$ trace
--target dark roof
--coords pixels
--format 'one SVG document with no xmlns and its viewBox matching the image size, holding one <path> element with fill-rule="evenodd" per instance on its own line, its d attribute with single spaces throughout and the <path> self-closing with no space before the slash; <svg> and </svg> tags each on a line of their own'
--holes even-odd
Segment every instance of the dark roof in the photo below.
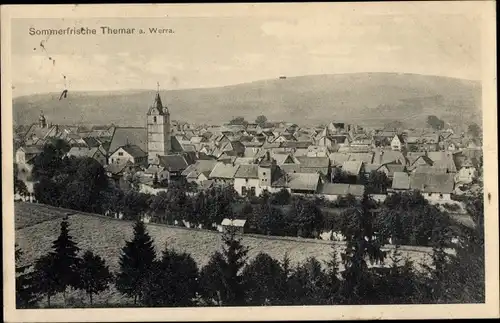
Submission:
<svg viewBox="0 0 500 323">
<path fill-rule="evenodd" d="M 124 146 L 128 144 L 137 146 L 144 151 L 147 151 L 147 129 L 143 127 L 116 127 L 113 133 L 108 152 L 112 153 L 120 147 Z"/>
<path fill-rule="evenodd" d="M 92 137 L 85 137 L 83 139 L 87 145 L 88 146 L 91 148 L 95 147 L 99 147 L 100 145 L 100 143 L 96 138 Z"/>
<path fill-rule="evenodd" d="M 165 168 L 165 170 L 167 170 L 171 172 L 177 172 L 185 170 L 188 166 L 188 164 L 183 156 L 179 155 L 168 155 L 166 156 L 159 156 L 159 164 Z"/>
<path fill-rule="evenodd" d="M 285 148 L 308 148 L 313 143 L 310 141 L 285 141 L 287 142 L 282 142 L 280 143 L 280 147 Z"/>
<path fill-rule="evenodd" d="M 433 193 L 452 193 L 454 188 L 454 178 L 453 174 L 439 174 L 417 173 L 413 173 L 410 177 L 410 187 L 424 192 Z"/>
<path fill-rule="evenodd" d="M 119 147 L 135 158 L 146 157 L 147 155 L 148 154 L 144 151 L 138 146 L 134 145 L 126 145 L 121 147 Z"/>
<path fill-rule="evenodd" d="M 148 114 L 155 114 L 164 115 L 164 114 L 168 113 L 168 111 L 165 106 L 164 108 L 163 106 L 159 92 L 157 92 L 153 103 L 150 108 L 148 112 Z"/>
</svg>

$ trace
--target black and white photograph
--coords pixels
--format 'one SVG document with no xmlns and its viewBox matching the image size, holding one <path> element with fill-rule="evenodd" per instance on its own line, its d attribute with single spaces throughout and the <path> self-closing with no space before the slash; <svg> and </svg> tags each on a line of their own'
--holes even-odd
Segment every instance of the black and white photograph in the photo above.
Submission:
<svg viewBox="0 0 500 323">
<path fill-rule="evenodd" d="M 383 311 L 407 309 L 409 318 L 432 317 L 433 308 L 441 312 L 435 317 L 498 317 L 498 219 L 496 105 L 495 7 L 493 1 L 237 4 L 2 6 L 2 93 L 2 127 L 4 271 L 4 301 L 9 303 L 9 322 L 50 321 L 87 321 L 107 311 L 108 320 L 117 321 L 161 309 L 160 320 L 185 319 L 181 314 L 169 315 L 174 309 L 190 309 L 198 320 L 212 320 L 205 310 L 222 320 L 300 318 L 300 308 L 313 307 L 307 315 L 333 319 L 380 318 Z"/>
</svg>

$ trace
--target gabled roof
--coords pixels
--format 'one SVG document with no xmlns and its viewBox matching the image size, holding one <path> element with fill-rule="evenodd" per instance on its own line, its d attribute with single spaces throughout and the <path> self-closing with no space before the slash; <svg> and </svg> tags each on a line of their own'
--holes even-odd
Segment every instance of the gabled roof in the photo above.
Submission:
<svg viewBox="0 0 500 323">
<path fill-rule="evenodd" d="M 413 173 L 410 177 L 410 187 L 413 189 L 419 190 L 425 193 L 452 193 L 454 188 L 454 174 L 437 174 L 417 173 Z"/>
<path fill-rule="evenodd" d="M 329 158 L 331 162 L 332 166 L 341 166 L 344 162 L 349 160 L 350 156 L 348 153 L 343 153 L 333 152 L 335 153 L 330 153 Z"/>
<path fill-rule="evenodd" d="M 350 184 L 336 183 L 325 183 L 320 186 L 320 188 L 318 192 L 319 194 L 332 195 L 347 195 L 349 192 L 349 188 Z"/>
<path fill-rule="evenodd" d="M 255 165 L 240 165 L 237 170 L 234 176 L 234 178 L 258 178 L 258 165 L 253 164 Z"/>
<path fill-rule="evenodd" d="M 395 172 L 393 178 L 392 185 L 392 189 L 405 190 L 411 189 L 410 188 L 410 180 L 408 174 L 404 172 Z"/>
<path fill-rule="evenodd" d="M 397 151 L 387 150 L 379 150 L 374 153 L 373 163 L 387 164 L 392 163 L 398 163 L 405 164 L 406 160 L 404 156 L 401 152 Z"/>
<path fill-rule="evenodd" d="M 397 172 L 404 172 L 406 168 L 406 166 L 405 165 L 395 164 L 385 164 L 384 166 L 386 167 L 389 172 L 388 175 L 390 177 L 395 176 L 393 175 Z"/>
<path fill-rule="evenodd" d="M 282 165 L 286 163 L 289 164 L 294 164 L 295 162 L 291 155 L 287 153 L 276 153 L 272 155 L 272 158 L 276 161 L 277 165 Z"/>
<path fill-rule="evenodd" d="M 368 163 L 366 164 L 365 165 L 365 172 L 368 173 L 373 172 L 371 171 L 376 171 L 380 169 L 382 165 L 380 164 L 374 164 Z"/>
<path fill-rule="evenodd" d="M 290 189 L 297 190 L 301 190 L 316 191 L 319 183 L 319 174 L 315 173 L 292 173 L 288 175 L 289 177 L 288 185 L 287 185 Z"/>
<path fill-rule="evenodd" d="M 328 168 L 330 164 L 330 161 L 328 157 L 315 157 L 299 156 L 301 157 L 296 157 L 297 161 L 300 163 L 300 167 L 317 168 Z"/>
<path fill-rule="evenodd" d="M 87 147 L 71 147 L 67 154 L 66 154 L 67 156 L 82 157 L 89 157 L 90 151 L 91 149 Z"/>
<path fill-rule="evenodd" d="M 361 161 L 345 161 L 342 165 L 342 170 L 345 172 L 349 175 L 355 175 L 357 176 L 360 172 L 363 165 L 363 162 Z"/>
<path fill-rule="evenodd" d="M 319 183 L 320 175 L 316 173 L 288 173 L 285 175 L 281 176 L 275 181 L 272 184 L 273 187 L 287 187 L 294 190 L 298 190 L 317 191 Z"/>
<path fill-rule="evenodd" d="M 216 178 L 233 179 L 237 170 L 240 165 L 238 165 L 226 164 L 222 162 L 218 162 L 214 167 L 209 176 L 209 178 Z"/>
<path fill-rule="evenodd" d="M 374 155 L 374 153 L 372 152 L 352 152 L 350 153 L 349 154 L 349 161 L 361 161 L 365 163 L 372 163 Z"/>
<path fill-rule="evenodd" d="M 313 143 L 310 141 L 288 141 L 286 142 L 281 142 L 280 147 L 287 148 L 308 148 Z"/>
<path fill-rule="evenodd" d="M 148 154 L 139 147 L 140 146 L 134 145 L 127 145 L 120 147 L 122 149 L 130 155 L 135 158 L 137 158 L 146 157 L 147 155 Z"/>
<path fill-rule="evenodd" d="M 38 154 L 42 152 L 44 147 L 36 145 L 34 146 L 24 146 L 19 148 L 18 150 L 21 150 L 25 152 L 25 154 Z"/>
<path fill-rule="evenodd" d="M 433 163 L 433 167 L 438 168 L 442 168 L 446 169 L 450 172 L 455 172 L 457 171 L 454 159 L 453 158 L 453 154 L 449 152 L 438 151 L 436 152 L 428 152 L 427 156 Z"/>
<path fill-rule="evenodd" d="M 418 173 L 437 174 L 444 174 L 446 173 L 446 169 L 441 168 L 437 168 L 432 166 L 422 165 L 424 166 L 419 166 L 412 170 L 413 173 Z"/>
<path fill-rule="evenodd" d="M 130 161 L 126 160 L 128 161 L 123 163 L 118 164 L 114 163 L 106 165 L 105 168 L 106 171 L 114 175 L 120 174 L 122 172 L 128 167 L 133 165 Z"/>
<path fill-rule="evenodd" d="M 147 129 L 143 127 L 116 127 L 113 133 L 108 152 L 112 153 L 120 147 L 127 145 L 135 145 L 139 147 L 142 151 L 147 151 Z"/>
<path fill-rule="evenodd" d="M 398 134 L 397 134 L 395 135 L 394 135 L 393 139 L 397 139 L 396 138 L 398 139 L 400 143 L 404 143 L 405 141 L 403 137 L 404 136 L 402 136 Z"/>
<path fill-rule="evenodd" d="M 183 156 L 179 155 L 168 155 L 166 156 L 159 156 L 159 165 L 163 167 L 164 167 L 164 169 L 170 172 L 181 172 L 187 168 L 188 164 L 186 160 Z"/>
</svg>

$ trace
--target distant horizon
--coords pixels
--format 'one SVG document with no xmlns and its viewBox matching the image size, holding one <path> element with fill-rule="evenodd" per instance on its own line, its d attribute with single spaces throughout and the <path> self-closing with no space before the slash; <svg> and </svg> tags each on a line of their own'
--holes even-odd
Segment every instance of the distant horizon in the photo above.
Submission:
<svg viewBox="0 0 500 323">
<path fill-rule="evenodd" d="M 314 74 L 292 75 L 278 75 L 274 78 L 266 78 L 251 80 L 243 82 L 231 83 L 223 85 L 177 88 L 173 89 L 161 88 L 161 80 L 157 80 L 160 82 L 160 92 L 164 92 L 201 89 L 210 89 L 228 87 L 274 80 L 279 80 L 281 76 L 289 79 L 305 77 L 324 76 L 344 75 L 381 74 L 404 75 L 410 75 L 431 77 L 451 79 L 482 84 L 480 79 L 471 79 L 448 76 L 433 74 L 426 74 L 407 72 L 372 72 L 368 71 L 366 72 L 357 72 L 335 73 Z M 104 90 L 75 90 L 67 89 L 73 93 L 87 93 L 98 94 L 126 92 L 156 92 L 157 88 L 143 88 L 136 87 L 130 88 Z M 15 95 L 13 89 L 12 98 L 14 99 L 38 95 L 58 94 L 62 91 L 37 92 L 26 94 L 21 94 Z"/>
</svg>

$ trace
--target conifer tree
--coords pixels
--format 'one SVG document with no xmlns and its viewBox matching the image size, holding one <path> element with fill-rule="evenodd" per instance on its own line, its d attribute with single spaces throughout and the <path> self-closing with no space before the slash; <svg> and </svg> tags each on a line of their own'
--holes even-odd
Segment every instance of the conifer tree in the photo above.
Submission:
<svg viewBox="0 0 500 323">
<path fill-rule="evenodd" d="M 138 220 L 134 226 L 134 236 L 131 241 L 127 241 L 125 246 L 123 247 L 119 262 L 120 266 L 120 271 L 117 276 L 116 286 L 119 292 L 128 296 L 134 298 L 134 306 L 141 298 L 143 288 L 145 284 L 145 278 L 149 275 L 156 257 L 152 239 L 148 233 L 144 224 L 144 223 Z"/>
<path fill-rule="evenodd" d="M 259 253 L 243 270 L 244 283 L 247 297 L 245 298 L 250 305 L 278 305 L 281 299 L 281 295 L 280 290 L 285 279 L 280 263 L 265 253 Z"/>
<path fill-rule="evenodd" d="M 89 250 L 84 253 L 80 266 L 79 271 L 81 278 L 81 288 L 85 291 L 89 298 L 90 304 L 93 305 L 93 295 L 102 292 L 109 288 L 109 285 L 112 281 L 112 275 L 109 270 L 108 266 L 106 266 L 104 259 Z"/>
<path fill-rule="evenodd" d="M 225 299 L 224 303 L 228 305 L 244 305 L 244 298 L 245 290 L 243 286 L 242 276 L 241 272 L 245 264 L 248 251 L 248 249 L 241 244 L 241 239 L 237 238 L 234 230 L 229 230 L 222 237 L 224 245 L 223 252 L 224 259 L 226 263 L 226 268 L 225 273 L 222 277 L 226 288 Z"/>
<path fill-rule="evenodd" d="M 39 299 L 34 284 L 33 277 L 32 273 L 27 272 L 30 266 L 29 265 L 23 266 L 19 265 L 23 253 L 16 243 L 15 250 L 16 276 L 16 308 L 28 308 L 32 307 L 36 304 Z"/>
<path fill-rule="evenodd" d="M 209 261 L 202 269 L 200 273 L 200 293 L 203 300 L 208 304 L 212 304 L 214 303 L 219 306 L 223 305 L 223 300 L 225 300 L 223 294 L 225 291 L 225 280 L 223 279 L 226 269 L 226 263 L 223 256 L 221 252 L 217 251 L 212 254 Z"/>
<path fill-rule="evenodd" d="M 65 294 L 67 287 L 72 287 L 76 289 L 80 287 L 80 283 L 78 270 L 81 259 L 78 256 L 79 249 L 69 233 L 69 226 L 66 217 L 61 223 L 61 228 L 59 237 L 52 243 L 53 251 L 51 252 L 54 258 L 54 270 L 57 276 L 58 290 L 62 291 L 65 301 L 66 299 L 66 294 Z"/>
<path fill-rule="evenodd" d="M 208 264 L 202 269 L 201 276 L 201 290 L 204 298 L 208 301 L 214 300 L 219 305 L 244 305 L 245 290 L 243 284 L 242 270 L 245 264 L 248 249 L 242 245 L 240 239 L 236 238 L 234 230 L 230 230 L 223 234 L 222 238 L 224 246 L 222 252 L 217 252 L 213 254 Z"/>
<path fill-rule="evenodd" d="M 325 262 L 326 268 L 326 278 L 328 290 L 328 296 L 330 304 L 336 304 L 338 300 L 338 293 L 340 285 L 339 272 L 340 272 L 339 267 L 339 263 L 337 247 L 335 243 L 332 243 L 331 247 L 331 251 L 329 259 Z"/>
<path fill-rule="evenodd" d="M 61 284 L 59 280 L 60 276 L 56 265 L 56 261 L 55 257 L 53 253 L 49 253 L 37 259 L 34 266 L 33 279 L 35 290 L 41 295 L 45 295 L 47 298 L 47 303 L 49 308 L 51 305 L 51 297 L 55 295 L 59 292 L 62 292 L 61 288 Z"/>
</svg>

